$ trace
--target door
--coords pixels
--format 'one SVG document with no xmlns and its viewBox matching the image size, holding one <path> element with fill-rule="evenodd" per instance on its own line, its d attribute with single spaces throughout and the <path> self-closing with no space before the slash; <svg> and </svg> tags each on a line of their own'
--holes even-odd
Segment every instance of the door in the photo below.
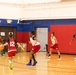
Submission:
<svg viewBox="0 0 76 75">
<path fill-rule="evenodd" d="M 8 40 L 8 36 L 9 32 L 13 32 L 13 36 L 15 40 L 16 38 L 16 28 L 14 27 L 7 27 L 3 26 L 3 28 L 1 25 L 0 30 L 0 35 L 1 35 L 3 40 L 5 41 L 3 41 L 5 44 L 6 40 L 7 38 Z M 8 46 L 7 46 L 4 48 L 4 52 L 7 52 L 8 50 Z"/>
<path fill-rule="evenodd" d="M 0 30 L 0 35 L 1 35 L 3 39 L 7 39 L 8 37 L 9 32 L 13 32 L 13 36 L 15 40 L 16 38 L 16 28 L 14 27 L 7 27 L 3 26 L 3 28 L 1 25 Z"/>
<path fill-rule="evenodd" d="M 46 51 L 46 45 L 48 42 L 48 28 L 37 28 L 36 31 L 36 35 L 38 40 L 40 41 L 41 47 L 40 51 Z"/>
</svg>

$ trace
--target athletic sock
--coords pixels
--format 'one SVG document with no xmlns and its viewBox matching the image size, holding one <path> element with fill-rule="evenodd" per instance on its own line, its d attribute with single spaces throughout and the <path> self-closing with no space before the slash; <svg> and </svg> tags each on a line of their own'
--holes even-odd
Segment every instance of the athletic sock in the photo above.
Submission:
<svg viewBox="0 0 76 75">
<path fill-rule="evenodd" d="M 59 58 L 61 58 L 61 56 L 59 54 Z"/>
<path fill-rule="evenodd" d="M 51 54 L 50 54 L 47 56 L 51 56 Z"/>
<path fill-rule="evenodd" d="M 37 61 L 36 60 L 33 54 L 32 57 L 33 61 Z"/>
<path fill-rule="evenodd" d="M 32 60 L 30 60 L 29 63 L 32 63 Z"/>
<path fill-rule="evenodd" d="M 13 61 L 9 60 L 8 59 L 9 63 L 13 63 L 11 62 Z"/>
<path fill-rule="evenodd" d="M 34 61 L 37 61 L 35 60 L 37 59 L 33 58 Z"/>
<path fill-rule="evenodd" d="M 10 61 L 9 59 L 9 67 L 12 71 L 13 67 L 12 61 Z"/>
</svg>

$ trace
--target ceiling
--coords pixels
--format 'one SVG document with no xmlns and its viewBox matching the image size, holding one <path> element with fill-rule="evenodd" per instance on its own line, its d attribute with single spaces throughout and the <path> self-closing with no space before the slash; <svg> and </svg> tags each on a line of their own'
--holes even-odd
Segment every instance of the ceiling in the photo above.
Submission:
<svg viewBox="0 0 76 75">
<path fill-rule="evenodd" d="M 9 3 L 22 4 L 33 4 L 38 3 L 42 3 L 55 2 L 60 2 L 62 0 L 0 0 L 0 3 Z"/>
<path fill-rule="evenodd" d="M 60 2 L 58 3 L 63 2 L 74 2 L 75 1 L 76 3 L 76 0 L 0 0 L 0 6 L 1 4 L 6 5 L 15 5 L 20 6 L 27 5 L 31 5 L 29 4 L 34 5 L 35 4 L 36 5 L 43 4 L 47 4 L 48 3 L 49 4 L 53 2 L 53 3 L 57 3 Z"/>
<path fill-rule="evenodd" d="M 76 1 L 76 0 L 61 0 L 64 2 L 71 2 Z"/>
<path fill-rule="evenodd" d="M 0 3 L 7 3 L 14 4 L 12 3 L 19 4 L 32 4 L 39 3 L 43 3 L 56 2 L 69 2 L 76 1 L 76 0 L 0 0 Z"/>
</svg>

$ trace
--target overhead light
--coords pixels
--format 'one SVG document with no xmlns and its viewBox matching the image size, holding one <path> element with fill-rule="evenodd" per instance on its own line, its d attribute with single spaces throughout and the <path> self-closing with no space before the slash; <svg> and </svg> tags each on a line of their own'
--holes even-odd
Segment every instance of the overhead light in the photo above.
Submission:
<svg viewBox="0 0 76 75">
<path fill-rule="evenodd" d="M 10 24 L 12 21 L 13 20 L 7 19 L 7 23 Z"/>
<path fill-rule="evenodd" d="M 50 0 L 50 2 L 60 2 L 62 0 Z"/>
</svg>

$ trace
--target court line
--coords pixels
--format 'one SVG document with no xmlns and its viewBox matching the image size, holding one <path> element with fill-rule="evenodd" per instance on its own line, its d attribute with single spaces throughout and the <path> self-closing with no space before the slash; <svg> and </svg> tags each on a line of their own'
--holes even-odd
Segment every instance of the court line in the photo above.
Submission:
<svg viewBox="0 0 76 75">
<path fill-rule="evenodd" d="M 36 70 L 43 71 L 50 71 L 61 72 L 72 73 L 76 74 L 76 71 L 74 72 L 63 71 L 51 70 L 39 69 L 41 68 L 37 69 L 39 68 L 36 69 L 36 66 L 31 67 L 33 66 L 26 66 L 28 67 L 27 69 L 25 65 L 25 68 L 23 67 L 14 66 L 14 68 L 16 68 L 26 70 L 31 71 L 32 69 L 32 71 Z M 0 66 L 3 66 L 8 67 L 8 65 L 0 64 Z M 56 67 L 51 67 L 51 69 L 54 68 L 58 68 Z M 76 69 L 75 68 L 75 70 L 76 70 Z"/>
</svg>

